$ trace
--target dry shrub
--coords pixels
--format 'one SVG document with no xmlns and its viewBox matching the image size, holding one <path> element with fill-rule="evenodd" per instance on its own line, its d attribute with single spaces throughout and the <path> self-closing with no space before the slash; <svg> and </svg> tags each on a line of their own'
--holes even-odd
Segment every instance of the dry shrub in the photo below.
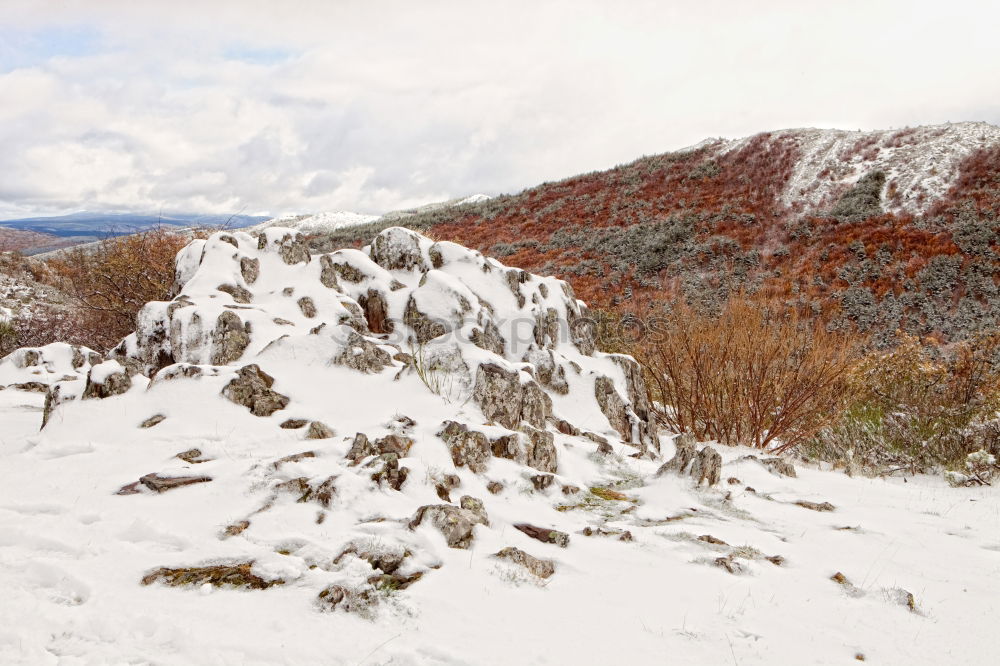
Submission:
<svg viewBox="0 0 1000 666">
<path fill-rule="evenodd" d="M 54 282 L 72 298 L 88 335 L 87 345 L 99 349 L 109 349 L 135 328 L 135 318 L 140 308 L 149 301 L 166 299 L 174 280 L 174 262 L 177 252 L 190 240 L 186 235 L 162 228 L 157 228 L 130 235 L 106 239 L 94 245 L 74 248 L 47 262 L 55 275 Z"/>
<path fill-rule="evenodd" d="M 939 467 L 962 467 L 968 454 L 982 449 L 1000 454 L 1000 422 L 996 419 L 1000 404 L 1000 333 L 993 332 L 979 335 L 946 349 L 900 332 L 900 344 L 888 352 L 870 354 L 850 374 L 851 401 L 839 422 L 819 433 L 809 447 L 812 453 L 828 459 L 841 460 L 861 472 L 882 473 L 903 470 L 915 473 Z"/>
<path fill-rule="evenodd" d="M 37 305 L 18 313 L 9 319 L 0 320 L 0 359 L 20 347 L 39 347 L 54 342 L 66 342 L 86 345 L 93 336 L 80 316 L 79 311 L 63 308 Z"/>
<path fill-rule="evenodd" d="M 846 375 L 854 363 L 856 340 L 845 335 L 826 331 L 794 313 L 773 310 L 764 305 L 736 296 L 724 306 L 718 316 L 702 313 L 682 303 L 676 304 L 667 318 L 651 328 L 652 334 L 636 353 L 644 367 L 662 422 L 677 432 L 691 432 L 699 439 L 780 451 L 795 447 L 837 418 L 847 393 Z"/>
</svg>

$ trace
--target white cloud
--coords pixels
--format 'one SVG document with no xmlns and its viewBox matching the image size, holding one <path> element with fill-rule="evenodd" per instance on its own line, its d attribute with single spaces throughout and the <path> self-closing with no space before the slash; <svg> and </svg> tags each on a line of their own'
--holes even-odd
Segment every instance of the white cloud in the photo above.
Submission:
<svg viewBox="0 0 1000 666">
<path fill-rule="evenodd" d="M 735 136 L 784 127 L 811 125 L 872 128 L 964 120 L 998 120 L 1000 44 L 991 33 L 1000 16 L 993 2 L 840 2 L 532 2 L 326 2 L 214 3 L 53 2 L 9 0 L 0 7 L 0 42 L 25 45 L 14 59 L 12 48 L 0 49 L 0 216 L 71 209 L 103 209 L 273 212 L 342 209 L 376 212 L 474 192 L 502 192 L 694 143 L 709 135 Z"/>
</svg>

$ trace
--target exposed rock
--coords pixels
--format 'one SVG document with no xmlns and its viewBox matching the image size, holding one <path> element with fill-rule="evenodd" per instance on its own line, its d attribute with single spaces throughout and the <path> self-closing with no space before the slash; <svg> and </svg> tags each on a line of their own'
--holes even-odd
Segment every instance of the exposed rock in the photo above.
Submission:
<svg viewBox="0 0 1000 666">
<path fill-rule="evenodd" d="M 197 464 L 209 461 L 209 459 L 202 459 L 203 452 L 197 448 L 193 448 L 177 454 L 175 457 L 189 464 Z"/>
<path fill-rule="evenodd" d="M 740 458 L 741 461 L 750 461 L 755 462 L 763 466 L 770 472 L 776 475 L 797 478 L 797 474 L 793 465 L 788 461 L 782 458 L 778 457 L 765 458 L 761 459 L 753 455 L 747 455 Z"/>
<path fill-rule="evenodd" d="M 374 587 L 370 586 L 360 589 L 354 589 L 339 585 L 330 585 L 322 590 L 317 597 L 317 602 L 321 609 L 328 611 L 338 609 L 367 618 L 371 616 L 372 606 L 378 603 L 377 592 Z"/>
<path fill-rule="evenodd" d="M 308 263 L 311 259 L 307 243 L 302 235 L 297 233 L 287 233 L 279 240 L 272 241 L 278 248 L 278 252 L 284 262 L 289 265 L 303 262 Z M 258 240 L 258 249 L 263 249 L 267 248 L 268 242 L 268 237 L 263 233 Z"/>
<path fill-rule="evenodd" d="M 145 420 L 140 424 L 139 428 L 149 428 L 153 427 L 157 425 L 166 419 L 166 416 L 162 414 L 157 414 L 150 417 Z"/>
<path fill-rule="evenodd" d="M 351 447 L 346 457 L 356 465 L 363 459 L 370 456 L 378 454 L 378 451 L 368 438 L 364 433 L 357 433 L 354 439 Z"/>
<path fill-rule="evenodd" d="M 705 446 L 700 451 L 692 464 L 691 475 L 696 480 L 696 484 L 699 485 L 704 481 L 710 486 L 716 485 L 720 480 L 722 463 L 721 456 L 715 449 L 709 446 Z"/>
<path fill-rule="evenodd" d="M 619 433 L 623 441 L 633 443 L 632 422 L 629 416 L 628 406 L 617 391 L 612 380 L 605 376 L 598 376 L 595 381 L 595 396 L 602 412 L 607 418 L 613 429 Z"/>
<path fill-rule="evenodd" d="M 702 535 L 696 538 L 698 541 L 705 542 L 714 545 L 725 546 L 729 546 L 726 542 L 711 535 L 707 534 L 706 535 Z"/>
<path fill-rule="evenodd" d="M 487 489 L 491 494 L 496 495 L 502 492 L 504 488 L 504 483 L 497 481 L 490 481 L 487 485 Z"/>
<path fill-rule="evenodd" d="M 237 303 L 244 304 L 248 304 L 252 302 L 252 293 L 240 286 L 232 284 L 223 284 L 217 287 L 217 290 L 229 294 Z"/>
<path fill-rule="evenodd" d="M 542 474 L 529 477 L 535 490 L 540 492 L 550 487 L 554 481 L 554 476 L 550 474 Z"/>
<path fill-rule="evenodd" d="M 479 524 L 489 526 L 490 523 L 482 500 L 467 495 L 461 497 L 459 503 L 461 508 L 474 514 L 478 519 Z"/>
<path fill-rule="evenodd" d="M 564 548 L 568 546 L 569 540 L 569 535 L 565 532 L 539 527 L 524 523 L 519 524 L 515 524 L 514 527 L 528 536 L 544 543 L 551 543 Z"/>
<path fill-rule="evenodd" d="M 467 466 L 470 470 L 476 473 L 485 473 L 491 452 L 489 440 L 483 433 L 469 430 L 467 426 L 453 421 L 444 421 L 442 429 L 438 432 L 438 436 L 445 441 L 449 448 L 453 464 L 457 467 Z"/>
<path fill-rule="evenodd" d="M 385 453 L 380 456 L 382 463 L 381 469 L 371 475 L 371 479 L 379 485 L 386 485 L 394 490 L 400 490 L 407 478 L 409 473 L 409 468 L 399 466 L 399 456 L 395 453 Z"/>
<path fill-rule="evenodd" d="M 379 439 L 372 443 L 364 433 L 357 433 L 347 456 L 354 464 L 358 464 L 361 460 L 370 456 L 387 454 L 391 453 L 401 458 L 407 455 L 414 442 L 412 438 L 397 434 L 391 434 Z"/>
<path fill-rule="evenodd" d="M 255 416 L 269 416 L 275 412 L 286 407 L 289 402 L 289 398 L 272 390 L 274 381 L 272 377 L 261 370 L 259 366 L 254 364 L 241 367 L 238 376 L 229 382 L 221 393 L 232 402 L 247 407 Z"/>
<path fill-rule="evenodd" d="M 482 410 L 487 419 L 494 421 L 510 429 L 516 429 L 522 419 L 537 428 L 544 428 L 547 419 L 551 412 L 551 400 L 533 380 L 522 384 L 517 371 L 507 370 L 497 364 L 485 363 L 478 366 L 473 393 L 473 400 Z"/>
<path fill-rule="evenodd" d="M 330 427 L 323 423 L 318 421 L 313 421 L 310 424 L 305 437 L 306 440 L 328 439 L 334 437 L 335 433 Z"/>
<path fill-rule="evenodd" d="M 697 450 L 694 436 L 689 433 L 683 433 L 674 438 L 674 443 L 676 450 L 675 455 L 658 469 L 655 475 L 660 476 L 669 472 L 683 473 L 697 456 Z"/>
<path fill-rule="evenodd" d="M 314 318 L 317 314 L 317 310 L 314 302 L 311 297 L 306 296 L 298 299 L 297 303 L 303 315 L 308 318 Z"/>
<path fill-rule="evenodd" d="M 297 503 L 316 502 L 325 508 L 329 508 L 336 490 L 335 484 L 336 476 L 330 476 L 315 485 L 306 477 L 300 477 L 279 483 L 273 488 L 279 492 L 286 492 L 298 495 Z"/>
<path fill-rule="evenodd" d="M 155 582 L 161 582 L 170 586 L 200 586 L 207 583 L 215 587 L 226 587 L 261 590 L 284 583 L 282 579 L 266 580 L 252 573 L 253 562 L 245 562 L 240 564 L 182 568 L 160 568 L 153 571 L 144 576 L 141 581 L 143 585 L 149 585 Z"/>
<path fill-rule="evenodd" d="M 384 574 L 394 574 L 402 565 L 408 555 L 408 551 L 374 547 L 371 542 L 355 543 L 347 546 L 334 560 L 334 564 L 340 564 L 343 558 L 350 555 L 366 561 L 374 569 Z"/>
<path fill-rule="evenodd" d="M 236 361 L 242 356 L 251 341 L 249 323 L 245 325 L 236 313 L 226 310 L 219 315 L 213 335 L 213 342 L 211 360 L 212 365 L 227 365 Z"/>
<path fill-rule="evenodd" d="M 835 506 L 828 502 L 817 503 L 804 500 L 797 500 L 795 505 L 815 511 L 820 512 L 831 512 L 835 510 Z"/>
<path fill-rule="evenodd" d="M 420 311 L 412 294 L 407 302 L 403 316 L 403 322 L 413 330 L 418 344 L 423 344 L 446 333 L 448 329 L 440 322 L 432 319 Z"/>
<path fill-rule="evenodd" d="M 250 521 L 245 519 L 230 524 L 225 527 L 223 531 L 223 538 L 233 537 L 241 534 L 250 527 Z"/>
<path fill-rule="evenodd" d="M 251 284 L 255 283 L 259 276 L 260 266 L 259 260 L 255 258 L 243 257 L 240 260 L 240 266 L 242 277 L 247 284 Z"/>
<path fill-rule="evenodd" d="M 458 487 L 461 482 L 459 476 L 452 474 L 448 474 L 443 476 L 439 482 L 435 486 L 436 492 L 440 499 L 446 502 L 451 502 L 450 491 Z"/>
<path fill-rule="evenodd" d="M 557 473 L 557 452 L 554 442 L 554 437 L 551 433 L 526 426 L 522 426 L 521 430 L 526 437 L 525 456 L 525 464 L 539 471 L 553 473 Z"/>
<path fill-rule="evenodd" d="M 505 354 L 505 341 L 497 326 L 491 321 L 487 321 L 485 325 L 481 328 L 474 328 L 470 336 L 471 341 L 478 346 L 501 356 Z"/>
<path fill-rule="evenodd" d="M 321 265 L 320 280 L 321 284 L 331 289 L 339 289 L 338 272 L 333 261 L 329 255 L 325 254 L 320 256 L 320 267 Z"/>
<path fill-rule="evenodd" d="M 602 436 L 592 432 L 583 432 L 583 437 L 584 437 L 598 444 L 597 453 L 604 455 L 609 455 L 613 454 L 613 450 L 608 440 Z"/>
<path fill-rule="evenodd" d="M 375 441 L 375 447 L 379 454 L 393 453 L 402 458 L 407 456 L 415 441 L 410 437 L 398 434 L 389 434 Z"/>
<path fill-rule="evenodd" d="M 521 446 L 522 435 L 515 433 L 514 434 L 504 435 L 492 440 L 490 446 L 493 456 L 511 460 L 519 460 L 523 462 L 525 454 Z"/>
<path fill-rule="evenodd" d="M 24 382 L 12 384 L 8 388 L 29 392 L 42 393 L 46 393 L 48 390 L 48 385 L 44 383 L 31 381 L 32 382 Z M 75 377 L 69 377 L 70 381 Z M 4 387 L 0 387 L 1 390 Z"/>
<path fill-rule="evenodd" d="M 306 419 L 290 418 L 281 423 L 279 427 L 283 429 L 298 429 L 306 426 L 310 422 Z"/>
<path fill-rule="evenodd" d="M 495 554 L 494 557 L 510 561 L 523 567 L 536 576 L 540 578 L 548 578 L 554 574 L 555 570 L 555 566 L 553 562 L 549 560 L 543 560 L 530 555 L 524 551 L 514 547 L 506 547 Z"/>
<path fill-rule="evenodd" d="M 451 505 L 427 505 L 419 508 L 409 524 L 410 529 L 414 529 L 425 522 L 429 522 L 445 536 L 448 546 L 453 548 L 468 549 L 474 536 L 473 529 L 476 524 L 483 524 L 482 517 L 472 511 Z"/>
<path fill-rule="evenodd" d="M 309 458 L 315 458 L 317 454 L 313 451 L 307 451 L 285 456 L 274 461 L 271 465 L 272 468 L 276 470 L 286 463 L 294 463 Z"/>
<path fill-rule="evenodd" d="M 156 474 L 148 474 L 140 477 L 139 482 L 151 490 L 160 493 L 177 488 L 190 485 L 208 482 L 213 478 L 206 476 L 191 476 L 169 477 L 163 477 Z"/>
<path fill-rule="evenodd" d="M 379 289 L 369 289 L 366 293 L 358 298 L 358 302 L 362 309 L 369 328 L 374 334 L 388 334 L 393 332 L 394 326 L 390 317 L 388 304 L 385 297 Z"/>
<path fill-rule="evenodd" d="M 357 333 L 356 331 L 352 331 L 342 352 L 333 359 L 334 363 L 345 366 L 364 373 L 378 373 L 387 366 L 392 365 L 392 358 L 390 354 L 378 345 Z"/>
<path fill-rule="evenodd" d="M 107 361 L 97 366 L 92 367 L 88 375 L 86 386 L 82 395 L 82 399 L 102 399 L 122 394 L 129 390 L 132 385 L 131 379 L 125 369 L 116 361 Z M 114 370 L 116 366 L 120 370 Z"/>
<path fill-rule="evenodd" d="M 580 430 L 564 419 L 551 419 L 556 429 L 563 434 L 573 436 L 578 436 L 582 433 Z"/>
<path fill-rule="evenodd" d="M 419 236 L 412 231 L 399 227 L 392 227 L 382 232 L 373 239 L 370 255 L 372 260 L 380 266 L 388 270 L 410 270 L 426 271 L 430 268 L 424 259 L 419 242 Z"/>
<path fill-rule="evenodd" d="M 530 381 L 521 385 L 522 392 L 521 419 L 535 427 L 544 429 L 546 423 L 552 412 L 552 400 L 535 381 Z"/>
<path fill-rule="evenodd" d="M 517 300 L 518 308 L 523 308 L 526 302 L 525 297 L 520 289 L 520 285 L 526 283 L 530 277 L 528 273 L 522 270 L 514 268 L 506 271 L 505 278 L 507 285 Z"/>
<path fill-rule="evenodd" d="M 724 569 L 731 574 L 738 575 L 744 573 L 744 567 L 740 562 L 736 561 L 732 555 L 729 556 L 716 558 L 714 561 L 714 565 Z"/>
</svg>

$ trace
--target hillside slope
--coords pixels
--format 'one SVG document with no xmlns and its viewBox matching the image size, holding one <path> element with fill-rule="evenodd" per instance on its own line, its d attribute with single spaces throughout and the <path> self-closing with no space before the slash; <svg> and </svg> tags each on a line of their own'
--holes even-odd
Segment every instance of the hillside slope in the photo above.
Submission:
<svg viewBox="0 0 1000 666">
<path fill-rule="evenodd" d="M 896 131 L 848 132 L 829 130 L 791 130 L 762 134 L 736 141 L 710 140 L 685 151 L 643 158 L 607 171 L 585 174 L 483 202 L 411 216 L 402 224 L 500 256 L 511 265 L 568 278 L 580 296 L 596 307 L 614 307 L 642 313 L 657 310 L 671 297 L 682 296 L 694 303 L 716 304 L 736 290 L 759 291 L 829 320 L 833 326 L 859 328 L 886 342 L 898 329 L 952 340 L 1000 322 L 1000 236 L 1000 129 L 984 123 L 963 123 Z M 381 221 L 315 237 L 311 243 L 319 249 L 364 242 L 391 222 Z"/>
</svg>

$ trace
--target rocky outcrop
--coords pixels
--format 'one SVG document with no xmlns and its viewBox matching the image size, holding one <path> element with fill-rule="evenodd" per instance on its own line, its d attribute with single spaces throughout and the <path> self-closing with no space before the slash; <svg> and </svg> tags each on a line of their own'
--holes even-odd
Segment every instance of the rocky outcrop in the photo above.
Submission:
<svg viewBox="0 0 1000 666">
<path fill-rule="evenodd" d="M 487 419 L 494 421 L 510 429 L 517 429 L 522 420 L 537 428 L 544 428 L 547 419 L 551 412 L 551 400 L 533 379 L 522 384 L 519 372 L 506 369 L 494 363 L 484 363 L 477 368 L 473 397 L 474 402 L 480 407 Z"/>
<path fill-rule="evenodd" d="M 276 411 L 283 409 L 289 404 L 289 398 L 273 390 L 274 379 L 254 363 L 240 368 L 238 375 L 225 386 L 222 393 L 230 401 L 248 408 L 256 416 L 269 416 Z"/>
</svg>

